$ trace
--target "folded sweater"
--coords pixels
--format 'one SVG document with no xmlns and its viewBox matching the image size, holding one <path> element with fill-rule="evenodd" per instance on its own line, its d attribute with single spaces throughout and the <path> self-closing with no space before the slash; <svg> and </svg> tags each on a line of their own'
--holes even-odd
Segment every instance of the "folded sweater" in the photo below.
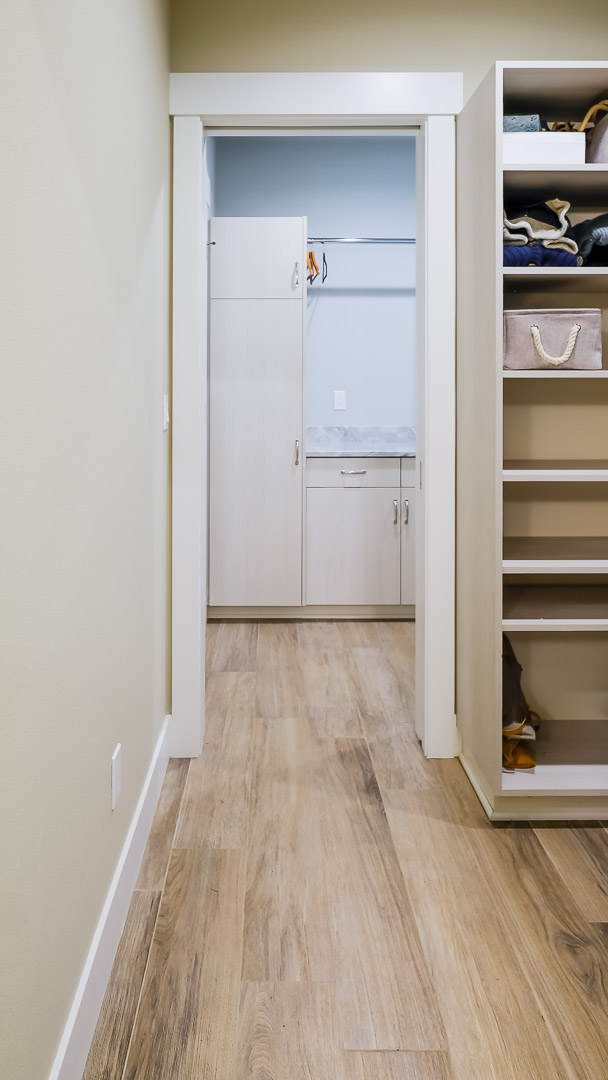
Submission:
<svg viewBox="0 0 608 1080">
<path fill-rule="evenodd" d="M 570 202 L 557 198 L 517 208 L 507 208 L 504 212 L 503 237 L 505 245 L 515 245 L 540 244 L 547 248 L 555 248 L 577 254 L 578 248 L 575 240 L 565 233 L 571 233 L 570 223 L 566 213 L 570 208 Z"/>
<path fill-rule="evenodd" d="M 503 247 L 503 263 L 504 267 L 513 266 L 571 266 L 575 267 L 579 265 L 579 259 L 573 252 L 566 250 L 550 249 L 538 244 L 519 246 L 510 244 Z"/>
</svg>

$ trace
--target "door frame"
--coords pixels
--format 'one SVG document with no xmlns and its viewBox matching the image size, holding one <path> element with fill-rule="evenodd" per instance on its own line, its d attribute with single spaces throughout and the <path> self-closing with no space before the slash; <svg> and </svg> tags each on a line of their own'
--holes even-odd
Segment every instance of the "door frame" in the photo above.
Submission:
<svg viewBox="0 0 608 1080">
<path fill-rule="evenodd" d="M 197 756 L 201 752 L 204 730 L 205 678 L 205 632 L 207 601 L 207 361 L 208 304 L 206 247 L 209 194 L 203 166 L 205 130 L 211 128 L 306 128 L 375 129 L 417 127 L 417 495 L 416 728 L 427 757 L 454 757 L 457 751 L 455 704 L 455 179 L 455 118 L 463 106 L 462 73 L 199 73 L 170 75 L 170 113 L 173 118 L 172 445 L 172 756 Z"/>
</svg>

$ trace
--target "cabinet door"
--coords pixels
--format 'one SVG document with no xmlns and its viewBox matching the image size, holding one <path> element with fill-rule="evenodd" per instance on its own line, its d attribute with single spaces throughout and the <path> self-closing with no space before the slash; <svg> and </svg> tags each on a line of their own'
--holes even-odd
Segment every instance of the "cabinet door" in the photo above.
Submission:
<svg viewBox="0 0 608 1080">
<path fill-rule="evenodd" d="M 287 300 L 212 300 L 210 308 L 210 480 L 209 603 L 214 606 L 301 605 L 302 515 L 302 315 L 303 305 Z"/>
<path fill-rule="evenodd" d="M 400 603 L 400 537 L 399 488 L 308 488 L 307 493 L 307 603 L 313 605 L 391 605 Z"/>
<path fill-rule="evenodd" d="M 401 529 L 401 604 L 414 605 L 416 597 L 415 582 L 415 510 L 416 488 L 401 488 L 400 515 L 402 524 Z"/>
<path fill-rule="evenodd" d="M 210 223 L 210 299 L 284 299 L 301 300 L 305 290 L 304 255 L 306 243 L 306 218 L 213 218 Z"/>
</svg>

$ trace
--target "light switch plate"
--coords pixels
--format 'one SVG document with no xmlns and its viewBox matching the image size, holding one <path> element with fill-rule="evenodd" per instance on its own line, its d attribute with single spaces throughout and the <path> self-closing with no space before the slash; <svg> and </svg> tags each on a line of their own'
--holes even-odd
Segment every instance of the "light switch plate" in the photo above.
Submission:
<svg viewBox="0 0 608 1080">
<path fill-rule="evenodd" d="M 346 394 L 344 390 L 334 390 L 334 410 L 346 410 Z"/>
<path fill-rule="evenodd" d="M 112 755 L 111 764 L 111 809 L 114 811 L 121 793 L 122 783 L 122 748 L 120 742 L 116 747 Z"/>
<path fill-rule="evenodd" d="M 163 431 L 167 431 L 169 424 L 170 420 L 169 411 L 169 398 L 168 394 L 163 394 Z"/>
</svg>

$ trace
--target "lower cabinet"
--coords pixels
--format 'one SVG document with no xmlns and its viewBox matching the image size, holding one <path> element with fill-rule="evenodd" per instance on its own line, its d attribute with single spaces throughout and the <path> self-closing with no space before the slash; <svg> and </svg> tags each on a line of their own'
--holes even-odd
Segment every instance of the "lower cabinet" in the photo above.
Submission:
<svg viewBox="0 0 608 1080">
<path fill-rule="evenodd" d="M 306 600 L 309 605 L 398 605 L 401 601 L 401 491 L 399 487 L 320 487 L 307 489 L 306 584 Z"/>
<path fill-rule="evenodd" d="M 416 487 L 401 488 L 400 508 L 401 522 L 401 604 L 406 605 L 415 605 L 415 543 Z"/>
</svg>

